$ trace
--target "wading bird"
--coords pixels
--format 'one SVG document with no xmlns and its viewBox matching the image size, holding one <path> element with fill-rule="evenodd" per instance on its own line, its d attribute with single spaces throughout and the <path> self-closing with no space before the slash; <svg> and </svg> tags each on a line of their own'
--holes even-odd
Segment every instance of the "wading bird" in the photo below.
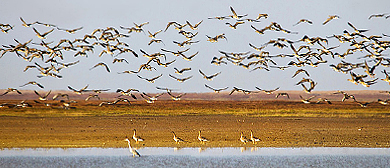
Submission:
<svg viewBox="0 0 390 168">
<path fill-rule="evenodd" d="M 256 144 L 259 140 L 260 142 L 260 139 L 256 137 L 253 136 L 253 132 L 254 131 L 250 130 L 251 135 L 250 136 L 250 140 L 251 140 L 253 144 Z"/>
<path fill-rule="evenodd" d="M 126 137 L 127 138 L 123 141 L 127 141 L 128 143 L 130 153 L 133 155 L 134 158 L 136 156 L 141 157 L 141 156 L 138 151 L 134 149 L 131 147 L 131 143 L 129 139 Z"/>
<path fill-rule="evenodd" d="M 244 135 L 243 137 L 243 132 L 241 132 L 240 137 L 240 139 L 239 140 L 245 144 L 249 141 L 248 140 Z"/>
<path fill-rule="evenodd" d="M 202 143 L 204 143 L 208 141 L 208 139 L 206 139 L 206 138 L 201 136 L 201 132 L 199 129 L 198 140 Z"/>
<path fill-rule="evenodd" d="M 173 140 L 178 144 L 181 142 L 186 142 L 184 140 L 176 136 L 175 132 L 173 131 L 172 130 L 173 136 Z"/>
<path fill-rule="evenodd" d="M 144 139 L 139 136 L 136 135 L 136 129 L 133 130 L 134 134 L 133 132 L 133 137 L 132 137 L 136 142 L 137 143 L 140 141 L 144 141 Z"/>
</svg>

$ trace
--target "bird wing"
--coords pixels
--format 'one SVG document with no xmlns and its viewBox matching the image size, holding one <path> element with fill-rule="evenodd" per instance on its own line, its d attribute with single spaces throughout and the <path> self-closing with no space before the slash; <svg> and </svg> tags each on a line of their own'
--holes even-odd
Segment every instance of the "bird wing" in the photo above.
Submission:
<svg viewBox="0 0 390 168">
<path fill-rule="evenodd" d="M 51 90 L 47 93 L 46 94 L 44 97 L 44 98 L 48 97 L 48 96 L 51 92 Z"/>
<path fill-rule="evenodd" d="M 217 90 L 211 87 L 206 84 L 205 83 L 205 87 L 213 90 Z"/>
<path fill-rule="evenodd" d="M 104 63 L 101 64 L 106 68 L 107 72 L 110 72 L 110 70 L 108 66 Z"/>
<path fill-rule="evenodd" d="M 230 9 L 234 16 L 237 17 L 237 15 L 233 8 L 230 6 Z"/>
<path fill-rule="evenodd" d="M 199 73 L 206 78 L 207 77 L 199 68 Z"/>
<path fill-rule="evenodd" d="M 70 86 L 68 86 L 68 90 L 69 89 L 73 91 L 78 91 L 76 90 Z"/>
<path fill-rule="evenodd" d="M 161 74 L 151 79 L 151 81 L 153 81 L 161 77 L 163 75 Z"/>
<path fill-rule="evenodd" d="M 89 84 L 88 84 L 83 88 L 79 90 L 82 91 L 83 91 L 88 88 Z"/>
<path fill-rule="evenodd" d="M 34 93 L 40 97 L 43 97 L 35 90 L 34 89 Z"/>
<path fill-rule="evenodd" d="M 170 77 L 174 79 L 178 80 L 180 79 L 170 74 L 169 75 Z"/>
</svg>

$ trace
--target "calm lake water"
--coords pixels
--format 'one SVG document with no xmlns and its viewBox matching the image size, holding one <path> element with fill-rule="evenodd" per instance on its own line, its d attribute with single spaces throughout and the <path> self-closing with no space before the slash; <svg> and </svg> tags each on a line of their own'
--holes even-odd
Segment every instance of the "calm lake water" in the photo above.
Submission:
<svg viewBox="0 0 390 168">
<path fill-rule="evenodd" d="M 65 149 L 57 148 L 47 149 L 40 148 L 36 149 L 4 149 L 0 151 L 0 167 L 99 167 L 389 167 L 390 163 L 390 149 L 386 148 L 178 148 L 143 148 L 137 149 L 142 156 L 133 158 L 129 153 L 128 148 L 71 148 Z"/>
</svg>

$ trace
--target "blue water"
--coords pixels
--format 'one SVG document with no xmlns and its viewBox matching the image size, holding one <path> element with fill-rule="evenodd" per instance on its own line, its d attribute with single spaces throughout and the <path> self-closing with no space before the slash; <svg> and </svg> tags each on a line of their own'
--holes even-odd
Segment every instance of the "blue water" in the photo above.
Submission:
<svg viewBox="0 0 390 168">
<path fill-rule="evenodd" d="M 184 148 L 180 149 L 170 148 L 145 148 L 137 149 L 142 156 L 133 158 L 127 148 L 81 148 L 65 149 L 55 148 L 53 149 L 6 149 L 0 151 L 0 167 L 389 167 L 390 163 L 390 149 L 384 148 L 206 148 Z"/>
</svg>

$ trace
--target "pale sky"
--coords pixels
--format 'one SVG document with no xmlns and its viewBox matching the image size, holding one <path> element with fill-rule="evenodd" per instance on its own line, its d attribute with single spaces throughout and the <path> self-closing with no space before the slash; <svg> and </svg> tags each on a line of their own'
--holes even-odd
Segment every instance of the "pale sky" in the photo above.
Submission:
<svg viewBox="0 0 390 168">
<path fill-rule="evenodd" d="M 367 36 L 389 34 L 390 19 L 380 18 L 367 19 L 370 15 L 390 12 L 390 1 L 365 1 L 361 0 L 341 1 L 337 0 L 319 1 L 306 0 L 294 1 L 234 1 L 230 0 L 218 1 L 199 0 L 195 1 L 132 1 L 124 0 L 120 1 L 50 0 L 23 1 L 19 0 L 7 0 L 0 3 L 0 23 L 15 25 L 14 29 L 7 34 L 0 32 L 0 45 L 16 45 L 14 38 L 23 43 L 33 38 L 34 43 L 42 42 L 35 34 L 32 27 L 43 33 L 51 29 L 38 24 L 28 28 L 21 25 L 20 16 L 28 23 L 36 21 L 53 24 L 61 28 L 71 29 L 84 27 L 73 35 L 56 29 L 44 41 L 57 43 L 62 39 L 70 39 L 83 38 L 85 34 L 89 34 L 96 28 L 116 27 L 122 34 L 128 33 L 119 26 L 134 27 L 133 22 L 138 24 L 150 22 L 143 27 L 146 34 L 132 32 L 129 37 L 120 39 L 141 56 L 137 59 L 130 53 L 118 55 L 117 58 L 125 58 L 129 63 L 112 63 L 114 58 L 109 55 L 97 56 L 104 49 L 96 45 L 93 53 L 88 53 L 88 57 L 74 57 L 75 51 L 63 51 L 64 63 L 73 62 L 79 60 L 78 64 L 60 71 L 61 79 L 51 77 L 37 78 L 39 72 L 33 68 L 23 73 L 25 67 L 37 63 L 43 66 L 49 66 L 37 58 L 30 63 L 20 58 L 14 53 L 7 53 L 0 60 L 0 89 L 11 88 L 41 90 L 36 86 L 18 87 L 30 81 L 36 81 L 45 86 L 44 90 L 67 90 L 68 85 L 78 89 L 88 84 L 90 89 L 110 89 L 114 91 L 119 88 L 123 89 L 134 88 L 147 92 L 159 92 L 155 86 L 179 89 L 183 92 L 211 92 L 203 84 L 218 88 L 229 87 L 229 91 L 233 86 L 254 91 L 256 86 L 265 89 L 273 89 L 279 86 L 281 90 L 302 90 L 301 86 L 294 85 L 306 76 L 301 74 L 294 78 L 290 78 L 297 69 L 306 69 L 310 74 L 310 78 L 319 84 L 313 89 L 317 91 L 328 90 L 390 90 L 390 85 L 380 79 L 384 78 L 383 66 L 378 67 L 375 71 L 378 82 L 369 88 L 349 82 L 350 75 L 333 71 L 329 65 L 339 63 L 342 59 L 323 56 L 328 62 L 315 68 L 308 65 L 298 68 L 293 66 L 283 71 L 271 67 L 269 72 L 262 70 L 253 71 L 231 64 L 217 66 L 210 63 L 214 56 L 223 56 L 217 51 L 260 53 L 250 47 L 248 43 L 260 46 L 272 39 L 285 38 L 294 41 L 300 40 L 304 36 L 325 38 L 334 34 L 341 35 L 345 29 L 353 33 L 353 28 L 348 26 L 347 21 L 360 29 L 368 29 Z M 162 52 L 161 48 L 174 51 L 191 48 L 186 54 L 191 55 L 199 51 L 191 62 L 167 53 L 167 61 L 177 60 L 168 67 L 163 67 L 152 64 L 158 71 L 141 71 L 138 75 L 149 78 L 164 74 L 154 83 L 139 79 L 136 74 L 118 74 L 118 72 L 129 70 L 137 70 L 141 64 L 145 63 L 149 60 L 141 54 L 140 49 L 149 53 Z M 192 30 L 187 26 L 183 30 L 200 33 L 192 40 L 201 42 L 182 48 L 172 42 L 187 40 L 172 27 L 157 35 L 157 39 L 162 39 L 164 43 L 148 44 L 151 39 L 146 31 L 155 32 L 165 28 L 168 22 L 173 21 L 183 24 L 187 21 L 193 24 L 203 20 L 198 30 Z M 208 17 L 223 16 L 231 15 L 230 6 L 240 15 L 248 14 L 247 18 L 255 19 L 261 12 L 270 15 L 267 19 L 261 18 L 259 23 L 249 22 L 237 26 L 236 30 L 229 27 L 224 23 L 235 23 L 234 19 L 224 20 L 207 19 Z M 272 22 L 278 23 L 285 29 L 290 30 L 299 34 L 289 34 L 273 31 L 267 31 L 262 35 L 256 33 L 250 25 L 260 29 L 267 26 Z M 264 49 L 272 55 L 283 54 L 292 54 L 291 48 L 281 49 L 269 45 Z M 329 40 L 329 47 L 340 45 L 334 52 L 344 53 L 350 44 L 341 44 L 335 38 Z M 353 63 L 361 63 L 368 59 L 357 59 L 367 54 L 364 52 L 356 52 L 344 60 Z M 206 35 L 215 36 L 224 32 L 228 40 L 220 40 L 216 43 L 207 42 Z M 287 66 L 288 62 L 297 60 L 293 58 L 272 58 L 280 66 Z M 208 81 L 199 74 L 199 69 L 209 75 L 221 72 L 213 81 Z M 88 70 L 101 61 L 107 64 L 111 70 L 110 74 L 102 67 Z M 192 70 L 181 75 L 175 74 L 173 67 L 180 69 L 191 66 Z M 190 80 L 180 83 L 171 78 L 169 74 L 182 78 L 193 75 Z M 339 15 L 340 19 L 330 21 L 327 25 L 321 25 L 330 15 Z M 293 26 L 297 22 L 304 18 L 313 21 L 312 25 L 305 23 Z M 389 58 L 389 51 L 383 51 L 383 56 Z M 364 74 L 362 68 L 353 72 Z M 29 47 L 41 48 L 30 43 Z M 293 45 L 297 46 L 306 44 L 301 42 Z M 371 67 L 374 62 L 367 62 Z M 367 80 L 375 79 L 368 76 Z M 381 40 L 390 40 L 389 37 Z M 390 67 L 385 69 L 390 72 Z"/>
</svg>

